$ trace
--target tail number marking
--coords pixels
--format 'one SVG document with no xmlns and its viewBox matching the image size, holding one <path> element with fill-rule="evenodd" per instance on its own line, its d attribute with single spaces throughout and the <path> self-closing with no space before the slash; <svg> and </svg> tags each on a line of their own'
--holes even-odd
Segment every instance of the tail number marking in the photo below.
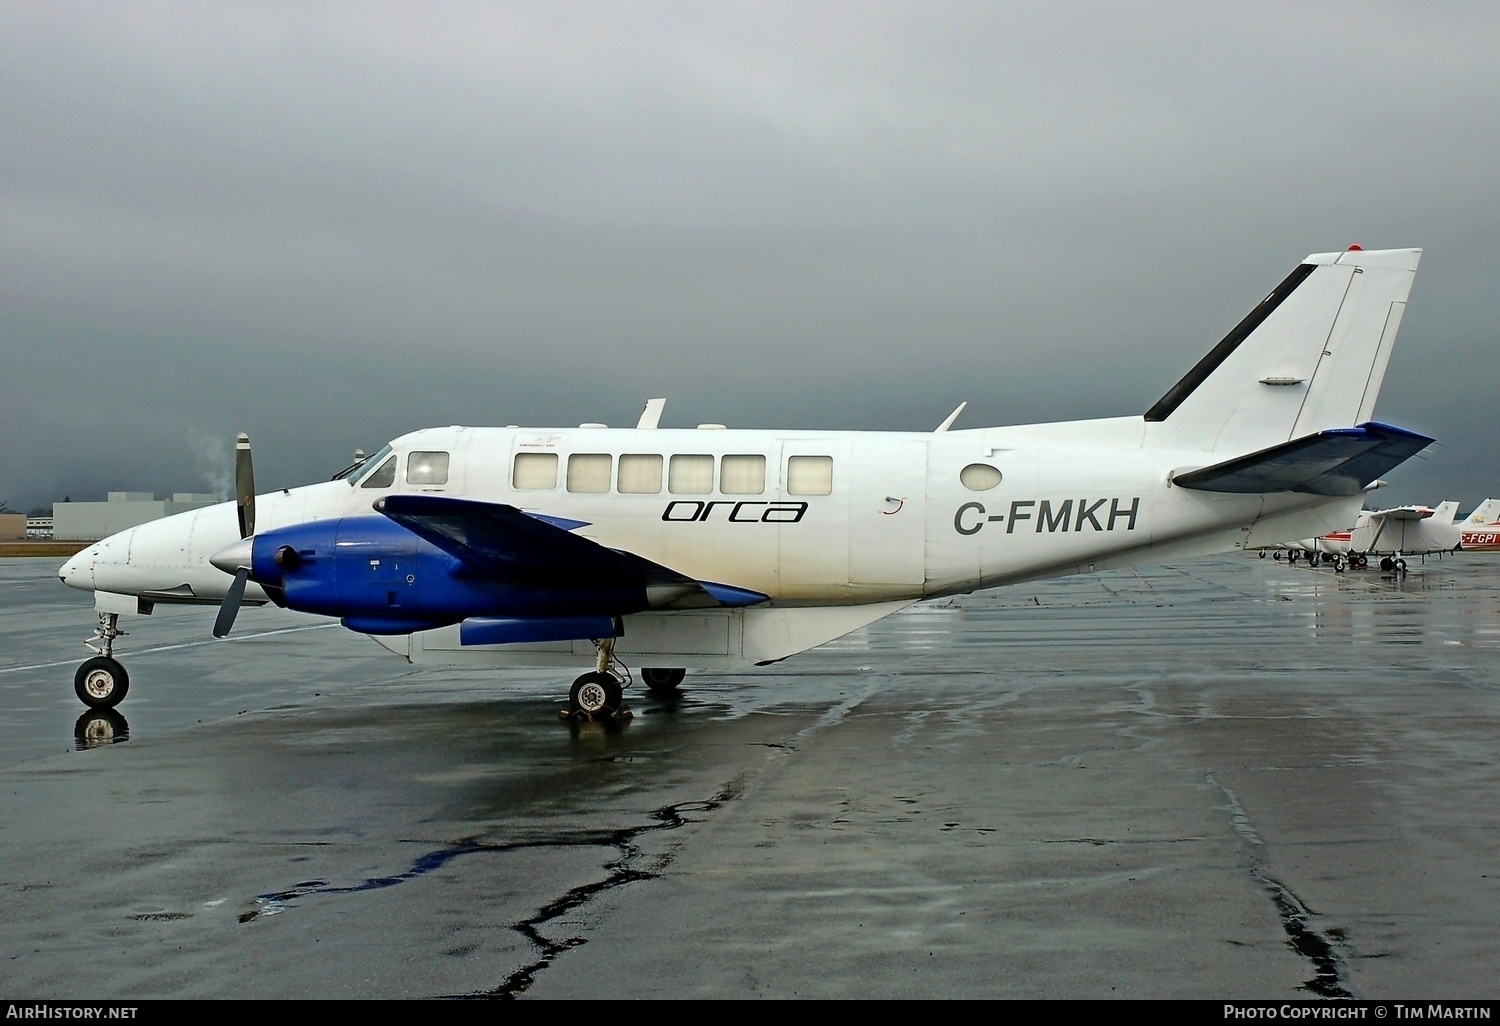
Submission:
<svg viewBox="0 0 1500 1026">
<path fill-rule="evenodd" d="M 1122 529 L 1132 531 L 1136 529 L 1141 497 L 1124 498 L 1114 497 L 1094 500 L 1083 498 L 1062 500 L 1059 504 L 1049 500 L 1018 499 L 1010 502 L 1008 514 L 990 514 L 981 502 L 968 502 L 958 507 L 953 520 L 955 531 L 961 535 L 970 536 L 976 534 L 988 523 L 1006 523 L 1005 534 L 1015 533 L 1018 526 L 1027 522 L 1034 524 L 1033 533 L 1081 532 L 1088 528 L 1101 532 Z"/>
</svg>

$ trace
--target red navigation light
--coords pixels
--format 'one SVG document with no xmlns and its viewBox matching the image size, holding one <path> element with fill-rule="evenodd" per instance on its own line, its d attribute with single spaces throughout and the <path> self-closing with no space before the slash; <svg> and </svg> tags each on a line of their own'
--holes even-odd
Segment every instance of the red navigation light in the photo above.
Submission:
<svg viewBox="0 0 1500 1026">
<path fill-rule="evenodd" d="M 1363 247 L 1358 244 L 1352 244 L 1348 247 L 1348 251 L 1363 251 Z"/>
</svg>

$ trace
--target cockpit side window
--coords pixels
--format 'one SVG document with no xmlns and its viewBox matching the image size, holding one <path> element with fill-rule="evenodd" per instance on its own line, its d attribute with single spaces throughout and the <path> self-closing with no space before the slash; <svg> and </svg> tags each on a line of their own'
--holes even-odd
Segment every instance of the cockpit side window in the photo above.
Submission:
<svg viewBox="0 0 1500 1026">
<path fill-rule="evenodd" d="M 370 474 L 360 482 L 360 487 L 369 489 L 380 488 L 389 488 L 394 484 L 397 466 L 397 459 L 396 455 L 391 455 Z"/>
<path fill-rule="evenodd" d="M 372 456 L 362 459 L 335 475 L 333 479 L 346 479 L 351 487 L 357 486 L 361 478 L 376 468 L 381 467 L 383 461 L 392 451 L 391 445 L 387 444 Z"/>
</svg>

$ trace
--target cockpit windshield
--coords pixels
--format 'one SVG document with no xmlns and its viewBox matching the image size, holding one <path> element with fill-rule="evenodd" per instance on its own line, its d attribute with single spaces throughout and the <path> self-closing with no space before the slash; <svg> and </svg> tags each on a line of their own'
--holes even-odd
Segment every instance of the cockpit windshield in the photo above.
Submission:
<svg viewBox="0 0 1500 1026">
<path fill-rule="evenodd" d="M 351 487 L 355 486 L 365 471 L 378 468 L 387 455 L 392 451 L 392 447 L 388 444 L 373 455 L 350 465 L 333 476 L 332 480 L 347 480 Z"/>
</svg>

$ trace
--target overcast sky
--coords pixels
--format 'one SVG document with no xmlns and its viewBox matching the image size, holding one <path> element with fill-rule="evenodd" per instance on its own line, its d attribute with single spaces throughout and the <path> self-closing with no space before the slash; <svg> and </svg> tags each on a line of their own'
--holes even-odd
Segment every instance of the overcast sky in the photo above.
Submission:
<svg viewBox="0 0 1500 1026">
<path fill-rule="evenodd" d="M 1307 254 L 1360 245 L 1426 249 L 1376 416 L 1436 436 L 1442 445 L 1394 472 L 1380 502 L 1462 500 L 1464 511 L 1500 488 L 1494 445 L 1500 303 L 1494 242 L 1500 217 L 1500 7 L 1492 3 L 1147 4 L 817 3 L 121 3 L 0 0 L 0 498 L 21 509 L 123 489 L 163 493 L 224 488 L 236 431 L 251 433 L 261 488 L 316 481 L 403 431 L 436 424 L 632 425 L 647 397 L 668 396 L 664 426 L 932 429 L 963 399 L 961 427 L 1142 413 Z"/>
</svg>

